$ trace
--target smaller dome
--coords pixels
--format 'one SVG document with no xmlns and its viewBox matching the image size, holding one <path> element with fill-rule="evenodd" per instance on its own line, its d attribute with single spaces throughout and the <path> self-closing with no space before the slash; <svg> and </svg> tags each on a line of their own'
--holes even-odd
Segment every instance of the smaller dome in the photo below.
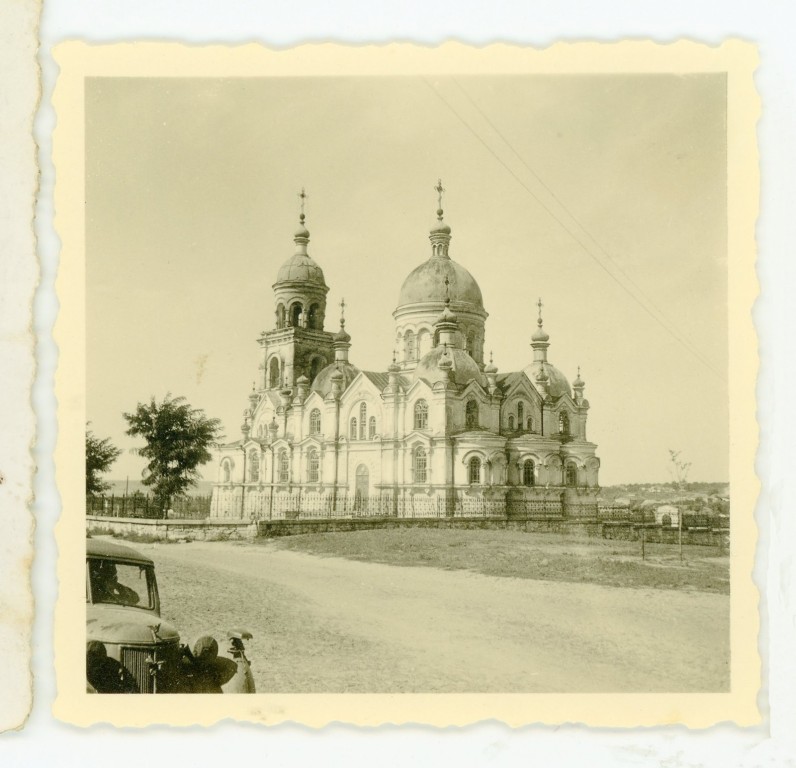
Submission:
<svg viewBox="0 0 796 768">
<path fill-rule="evenodd" d="M 546 332 L 540 323 L 537 329 L 532 336 L 532 341 L 537 342 L 547 342 L 550 338 L 548 333 Z"/>
<path fill-rule="evenodd" d="M 338 332 L 334 333 L 333 340 L 335 342 L 347 343 L 351 341 L 351 336 L 346 332 L 344 327 L 342 325 Z"/>
<path fill-rule="evenodd" d="M 492 355 L 490 352 L 490 359 L 489 364 L 486 365 L 484 369 L 484 373 L 492 374 L 497 373 L 498 369 L 494 364 L 492 359 Z"/>
<path fill-rule="evenodd" d="M 436 382 L 448 382 L 447 373 L 448 367 L 452 368 L 454 382 L 458 385 L 465 385 L 473 380 L 477 381 L 480 385 L 486 387 L 487 383 L 477 363 L 464 350 L 453 348 L 444 349 L 441 345 L 427 352 L 419 362 L 414 372 L 415 381 L 421 379 L 433 386 Z"/>
<path fill-rule="evenodd" d="M 347 388 L 353 380 L 359 374 L 359 369 L 346 361 L 344 362 L 332 363 L 320 371 L 312 382 L 311 389 L 325 397 L 332 391 L 332 381 L 343 382 L 343 389 Z"/>
<path fill-rule="evenodd" d="M 576 378 L 573 383 L 573 388 L 581 389 L 585 387 L 585 383 L 580 375 L 580 371 L 578 368 L 578 373 Z"/>
<path fill-rule="evenodd" d="M 309 383 L 309 378 L 305 375 L 303 374 L 299 376 L 297 380 L 297 384 L 301 385 L 305 385 Z"/>
<path fill-rule="evenodd" d="M 442 217 L 443 213 L 443 209 L 437 209 L 437 220 L 430 230 L 430 234 L 436 234 L 438 233 L 447 235 L 451 235 L 451 230 L 450 226 L 445 223 Z"/>
<path fill-rule="evenodd" d="M 446 302 L 446 305 L 439 316 L 435 324 L 436 326 L 447 324 L 456 324 L 458 319 L 455 313 L 451 310 L 449 306 L 449 302 Z"/>
</svg>

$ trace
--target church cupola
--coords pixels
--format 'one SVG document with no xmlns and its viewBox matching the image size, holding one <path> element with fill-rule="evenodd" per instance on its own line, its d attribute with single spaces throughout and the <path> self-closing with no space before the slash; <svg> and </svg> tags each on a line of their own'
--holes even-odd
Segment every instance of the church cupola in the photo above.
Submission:
<svg viewBox="0 0 796 768">
<path fill-rule="evenodd" d="M 294 235 L 295 250 L 293 255 L 282 264 L 277 275 L 277 279 L 273 286 L 276 303 L 276 329 L 291 327 L 322 331 L 325 312 L 325 298 L 328 290 L 322 269 L 308 253 L 310 234 L 305 225 L 304 207 L 307 196 L 303 188 L 299 196 L 301 203 L 301 210 L 299 218 L 299 226 Z"/>
<path fill-rule="evenodd" d="M 585 383 L 581 377 L 580 372 L 580 366 L 578 366 L 577 376 L 572 385 L 574 392 L 574 399 L 577 404 L 580 405 L 584 402 L 584 393 Z"/>
<path fill-rule="evenodd" d="M 307 196 L 303 188 L 299 196 L 300 202 L 299 228 L 294 233 L 295 250 L 293 254 L 280 268 L 273 286 L 275 302 L 275 327 L 262 333 L 258 341 L 262 350 L 262 359 L 260 365 L 260 390 L 278 390 L 281 385 L 292 387 L 302 375 L 313 381 L 319 372 L 331 363 L 334 357 L 332 333 L 324 331 L 324 323 L 328 288 L 321 268 L 308 253 L 310 234 L 305 224 L 306 218 L 304 208 Z"/>
<path fill-rule="evenodd" d="M 443 345 L 446 347 L 457 348 L 458 330 L 458 319 L 454 312 L 450 309 L 449 283 L 449 278 L 446 276 L 444 281 L 446 293 L 445 305 L 434 326 L 438 339 L 438 345 Z"/>
<path fill-rule="evenodd" d="M 489 362 L 484 369 L 488 384 L 488 389 L 490 394 L 494 394 L 497 390 L 496 380 L 497 378 L 498 369 L 493 362 L 492 352 L 490 350 L 490 358 Z"/>
<path fill-rule="evenodd" d="M 345 307 L 345 301 L 343 298 L 340 303 L 341 310 L 340 323 L 340 328 L 338 332 L 333 335 L 333 344 L 335 363 L 348 363 L 348 351 L 351 346 L 351 337 L 345 329 L 345 319 L 344 315 Z"/>
<path fill-rule="evenodd" d="M 547 362 L 547 350 L 549 346 L 549 334 L 543 329 L 542 308 L 542 302 L 540 297 L 537 303 L 538 309 L 537 330 L 533 333 L 531 345 L 534 351 L 534 362 Z"/>
<path fill-rule="evenodd" d="M 444 189 L 439 179 L 438 184 L 435 188 L 438 194 L 437 222 L 430 231 L 429 238 L 432 245 L 432 258 L 450 258 L 448 251 L 451 238 L 451 228 L 443 221 L 442 196 Z"/>
</svg>

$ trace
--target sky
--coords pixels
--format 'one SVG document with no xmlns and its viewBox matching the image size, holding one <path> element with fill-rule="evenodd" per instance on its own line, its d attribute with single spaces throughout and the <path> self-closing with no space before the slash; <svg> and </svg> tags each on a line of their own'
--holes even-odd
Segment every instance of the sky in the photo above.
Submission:
<svg viewBox="0 0 796 768">
<path fill-rule="evenodd" d="M 279 266 L 293 254 L 300 190 L 306 187 L 309 252 L 323 268 L 328 286 L 327 330 L 337 330 L 338 302 L 345 296 L 351 360 L 361 369 L 384 371 L 391 360 L 396 302 L 404 277 L 431 254 L 427 233 L 435 218 L 437 178 L 443 181 L 445 219 L 452 229 L 451 256 L 471 272 L 481 287 L 488 316 L 485 347 L 502 373 L 529 364 L 538 297 L 542 297 L 550 360 L 573 381 L 579 365 L 591 406 L 587 431 L 602 461 L 600 484 L 667 481 L 671 448 L 692 464 L 690 480 L 728 480 L 726 128 L 726 82 L 721 75 L 540 75 L 441 78 L 91 78 L 86 87 L 87 415 L 92 430 L 124 449 L 109 478 L 139 480 L 143 464 L 121 414 L 153 396 L 180 395 L 223 423 L 226 439 L 236 440 L 259 361 L 256 337 L 274 323 L 273 285 Z"/>
</svg>

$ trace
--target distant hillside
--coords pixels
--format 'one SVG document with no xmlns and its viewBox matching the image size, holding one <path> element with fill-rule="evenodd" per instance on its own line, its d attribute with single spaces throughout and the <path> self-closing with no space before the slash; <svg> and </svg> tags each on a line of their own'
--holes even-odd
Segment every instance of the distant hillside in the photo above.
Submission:
<svg viewBox="0 0 796 768">
<path fill-rule="evenodd" d="M 118 480 L 108 480 L 112 488 L 106 493 L 119 496 L 124 494 L 126 487 L 129 494 L 133 494 L 137 491 L 146 494 L 150 493 L 150 489 L 143 485 L 142 481 L 136 480 Z M 188 490 L 187 495 L 192 496 L 209 496 L 212 492 L 212 482 L 203 480 L 198 482 L 196 486 Z"/>
</svg>

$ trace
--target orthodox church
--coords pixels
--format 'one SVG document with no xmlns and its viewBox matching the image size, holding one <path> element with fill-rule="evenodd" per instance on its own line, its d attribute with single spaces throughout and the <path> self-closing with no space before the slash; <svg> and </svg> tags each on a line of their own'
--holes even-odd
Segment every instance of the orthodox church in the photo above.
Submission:
<svg viewBox="0 0 796 768">
<path fill-rule="evenodd" d="M 362 371 L 350 357 L 352 339 L 345 327 L 344 302 L 337 332 L 326 330 L 328 288 L 320 265 L 308 254 L 309 235 L 302 206 L 293 255 L 280 267 L 274 284 L 275 326 L 261 333 L 259 376 L 249 396 L 239 439 L 222 447 L 211 507 L 212 516 L 266 519 L 372 515 L 405 517 L 490 516 L 550 519 L 596 515 L 599 461 L 585 433 L 589 406 L 580 372 L 572 383 L 547 359 L 551 340 L 543 325 L 541 300 L 536 328 L 531 337 L 532 358 L 523 370 L 503 374 L 483 357 L 487 316 L 480 288 L 473 276 L 450 256 L 451 229 L 443 219 L 441 183 L 436 222 L 430 232 L 430 256 L 405 278 L 394 313 L 396 351 L 386 371 Z"/>
</svg>

